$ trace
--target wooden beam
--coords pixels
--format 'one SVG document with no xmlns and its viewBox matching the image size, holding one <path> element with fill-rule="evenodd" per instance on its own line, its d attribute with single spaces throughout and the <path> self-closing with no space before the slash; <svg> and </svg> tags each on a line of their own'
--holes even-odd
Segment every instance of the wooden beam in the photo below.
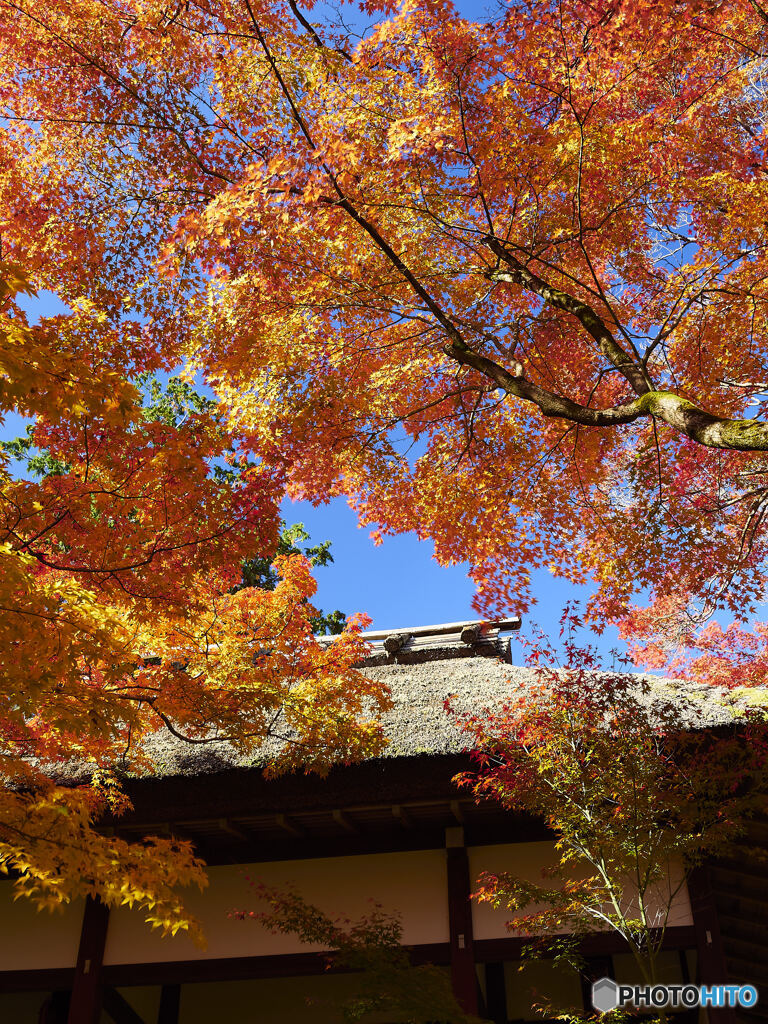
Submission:
<svg viewBox="0 0 768 1024">
<path fill-rule="evenodd" d="M 348 832 L 355 834 L 359 834 L 359 829 L 341 809 L 333 809 L 332 814 L 333 820 Z"/>
<path fill-rule="evenodd" d="M 461 631 L 460 638 L 462 642 L 468 645 L 471 645 L 475 643 L 481 638 L 483 630 L 481 624 L 476 623 L 466 625 Z"/>
<path fill-rule="evenodd" d="M 68 1016 L 68 1024 L 99 1024 L 101 1009 L 101 974 L 109 917 L 109 908 L 99 900 L 88 896 L 85 906 L 79 946 Z"/>
<path fill-rule="evenodd" d="M 493 939 L 475 939 L 474 944 L 475 958 L 477 962 L 509 961 L 521 959 L 523 948 L 531 942 L 530 937 L 505 937 Z M 626 953 L 627 947 L 626 941 L 615 932 L 599 932 L 584 936 L 578 943 L 579 952 L 586 957 Z M 665 929 L 662 944 L 663 950 L 693 949 L 696 945 L 696 929 L 692 926 L 670 926 Z M 552 938 L 564 940 L 569 936 L 564 933 Z"/>
<path fill-rule="evenodd" d="M 392 805 L 392 811 L 393 815 L 400 823 L 405 828 L 410 829 L 414 827 L 414 822 L 413 818 L 407 809 L 401 805 Z"/>
<path fill-rule="evenodd" d="M 465 1013 L 477 1015 L 479 1011 L 478 986 L 475 964 L 469 867 L 467 851 L 465 845 L 457 845 L 459 829 L 447 829 L 447 845 L 446 849 L 447 869 L 451 981 L 455 996 Z"/>
<path fill-rule="evenodd" d="M 241 828 L 235 824 L 232 820 L 225 818 L 219 818 L 218 825 L 221 830 L 243 842 L 250 842 L 252 837 Z"/>
<path fill-rule="evenodd" d="M 276 824 L 285 831 L 297 838 L 306 838 L 306 831 L 288 818 L 284 813 L 280 813 L 275 816 Z"/>
<path fill-rule="evenodd" d="M 102 983 L 116 987 L 139 985 L 166 985 L 213 981 L 224 981 L 286 977 L 328 973 L 327 955 L 320 953 L 297 953 L 259 956 L 105 965 L 102 969 Z M 74 969 L 52 969 L 0 971 L 0 993 L 15 992 L 50 992 L 54 990 L 69 990 L 73 987 Z M 523 945 L 530 944 L 530 938 L 508 936 L 496 939 L 475 939 L 473 945 L 475 961 L 480 963 L 520 960 Z M 584 937 L 578 946 L 585 956 L 626 952 L 626 943 L 618 934 L 605 932 Z M 409 945 L 408 950 L 413 965 L 429 963 L 449 965 L 451 957 L 451 948 L 449 942 Z M 696 929 L 692 926 L 670 926 L 665 931 L 662 949 L 666 950 L 693 949 L 696 945 Z"/>
<path fill-rule="evenodd" d="M 177 821 L 149 824 L 142 829 L 145 834 L 157 833 L 192 840 L 196 845 L 203 844 L 219 837 L 212 837 L 209 833 L 211 826 L 229 835 L 244 841 L 252 842 L 254 837 L 252 833 L 246 831 L 236 824 L 233 819 L 225 817 L 182 819 Z"/>
<path fill-rule="evenodd" d="M 179 1020 L 180 1000 L 180 984 L 174 984 L 172 985 L 163 985 L 161 991 L 161 995 L 157 1019 L 157 1024 L 178 1024 Z"/>
<path fill-rule="evenodd" d="M 393 654 L 401 650 L 408 642 L 412 638 L 410 633 L 395 633 L 387 636 L 382 644 L 388 653 Z"/>
<path fill-rule="evenodd" d="M 114 1024 L 147 1024 L 116 988 L 108 986 L 103 989 L 103 1007 L 107 1014 L 111 1017 Z"/>
<path fill-rule="evenodd" d="M 465 620 L 456 622 L 412 627 L 405 627 L 396 631 L 399 634 L 409 634 L 414 637 L 439 636 L 450 634 L 460 634 L 461 630 L 468 626 L 482 626 L 488 629 L 496 629 L 502 631 L 510 630 L 515 631 L 521 629 L 521 619 L 518 615 L 507 619 L 495 620 Z M 361 637 L 365 640 L 370 641 L 385 640 L 387 636 L 392 635 L 392 630 L 362 632 Z M 321 641 L 332 642 L 333 637 L 316 637 Z"/>
<path fill-rule="evenodd" d="M 199 841 L 199 837 L 195 835 L 192 824 L 186 821 L 182 826 L 181 822 L 167 821 L 159 823 L 154 826 L 150 826 L 149 831 L 154 834 L 181 839 L 190 840 L 196 843 Z"/>
</svg>

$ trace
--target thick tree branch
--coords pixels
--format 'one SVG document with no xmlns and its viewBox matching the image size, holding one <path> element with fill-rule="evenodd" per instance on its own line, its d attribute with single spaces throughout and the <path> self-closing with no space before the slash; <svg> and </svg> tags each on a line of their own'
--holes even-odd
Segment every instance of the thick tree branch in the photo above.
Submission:
<svg viewBox="0 0 768 1024">
<path fill-rule="evenodd" d="M 617 341 L 598 314 L 586 303 L 552 287 L 516 259 L 499 240 L 489 235 L 482 240 L 499 259 L 511 268 L 511 272 L 491 271 L 488 275 L 492 280 L 519 284 L 534 292 L 551 305 L 575 316 L 590 336 L 594 339 L 602 353 L 625 378 L 638 396 L 654 389 L 646 370 Z"/>
<path fill-rule="evenodd" d="M 717 416 L 700 409 L 687 399 L 668 391 L 650 391 L 629 402 L 603 409 L 590 408 L 548 391 L 524 377 L 520 364 L 516 364 L 513 372 L 469 348 L 466 344 L 453 341 L 444 347 L 447 355 L 485 375 L 506 393 L 535 404 L 546 417 L 561 418 L 586 426 L 601 427 L 614 427 L 651 416 L 707 447 L 747 451 L 768 449 L 768 423 L 753 419 L 736 420 Z"/>
<path fill-rule="evenodd" d="M 515 362 L 513 372 L 470 348 L 466 343 L 459 339 L 452 339 L 444 348 L 446 354 L 460 363 L 471 367 L 490 379 L 506 393 L 535 404 L 545 416 L 561 418 L 588 426 L 611 426 L 631 422 L 644 415 L 635 401 L 603 410 L 590 408 L 547 390 L 525 378 L 521 364 Z"/>
</svg>

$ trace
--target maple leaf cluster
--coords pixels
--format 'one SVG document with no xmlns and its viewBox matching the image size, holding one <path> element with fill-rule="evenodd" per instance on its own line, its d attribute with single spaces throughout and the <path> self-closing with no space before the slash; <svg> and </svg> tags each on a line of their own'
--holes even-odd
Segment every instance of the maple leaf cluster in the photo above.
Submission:
<svg viewBox="0 0 768 1024">
<path fill-rule="evenodd" d="M 370 3 L 330 21 L 293 2 L 221 0 L 203 4 L 52 2 L 43 10 L 24 0 L 9 6 L 2 30 L 3 245 L 64 300 L 101 313 L 103 325 L 143 367 L 189 362 L 215 390 L 240 441 L 281 469 L 290 494 L 315 500 L 346 494 L 378 535 L 412 530 L 433 540 L 440 563 L 469 562 L 484 616 L 529 603 L 531 571 L 542 566 L 575 582 L 596 581 L 590 615 L 599 623 L 626 616 L 638 590 L 663 603 L 667 648 L 684 639 L 687 625 L 721 611 L 746 619 L 764 594 L 766 483 L 766 187 L 765 133 L 768 14 L 751 0 L 599 3 L 523 0 L 475 22 L 446 2 Z"/>
<path fill-rule="evenodd" d="M 519 0 L 481 22 L 462 17 L 448 0 L 369 1 L 361 7 L 371 26 L 314 20 L 313 6 L 280 0 L 100 1 L 14 0 L 0 22 L 0 228 L 10 290 L 19 286 L 18 263 L 73 310 L 29 332 L 17 311 L 5 321 L 2 349 L 6 406 L 39 416 L 35 439 L 67 470 L 33 485 L 8 482 L 3 514 L 15 593 L 29 602 L 24 622 L 66 621 L 46 650 L 70 666 L 81 646 L 112 644 L 90 679 L 113 686 L 151 634 L 197 665 L 202 628 L 187 629 L 187 615 L 212 615 L 212 593 L 228 594 L 234 565 L 275 540 L 279 494 L 319 501 L 345 494 L 379 535 L 408 531 L 433 540 L 440 564 L 469 562 L 479 613 L 489 616 L 531 602 L 530 573 L 542 566 L 575 582 L 597 583 L 588 613 L 598 625 L 617 619 L 657 667 L 681 644 L 698 643 L 697 625 L 719 610 L 745 620 L 764 596 L 766 572 L 768 338 L 766 140 L 768 13 L 754 0 L 677 0 L 585 3 L 580 0 Z M 202 409 L 181 426 L 137 421 L 133 377 L 184 365 L 215 391 L 220 415 Z M 230 650 L 271 606 L 229 597 L 216 604 L 222 650 Z M 195 695 L 210 712 L 233 717 L 256 702 L 243 692 L 244 661 L 214 667 L 232 688 L 226 699 Z M 252 467 L 232 487 L 206 470 L 234 445 Z M 88 590 L 109 619 L 87 626 L 88 599 L 56 586 Z M 137 703 L 171 719 L 146 680 Z M 710 632 L 707 664 L 734 664 Z M 303 587 L 301 570 L 286 562 L 286 598 Z M 177 699 L 192 728 L 203 728 L 203 713 Z M 32 664 L 31 643 L 21 629 L 19 663 Z M 61 669 L 75 688 L 87 687 L 79 670 Z M 650 611 L 631 608 L 638 591 L 649 596 Z M 20 710 L 16 727 L 25 743 L 29 722 Z M 268 706 L 275 695 L 266 676 L 260 681 Z"/>
<path fill-rule="evenodd" d="M 349 995 L 334 1000 L 333 1009 L 346 1022 L 365 1020 L 372 1015 L 388 1014 L 415 1024 L 429 1024 L 437 1015 L 448 1024 L 480 1024 L 478 1019 L 463 1012 L 453 993 L 449 974 L 442 968 L 429 964 L 412 966 L 408 949 L 402 945 L 402 927 L 400 916 L 372 900 L 370 909 L 356 920 L 340 915 L 332 916 L 308 901 L 293 887 L 277 888 L 249 880 L 252 895 L 263 910 L 232 910 L 230 917 L 255 923 L 275 934 L 294 935 L 302 944 L 329 949 L 325 968 L 352 972 Z"/>
<path fill-rule="evenodd" d="M 117 817 L 130 807 L 118 782 L 121 772 L 154 773 L 151 736 L 161 729 L 187 745 L 226 741 L 235 752 L 258 755 L 266 739 L 271 741 L 269 758 L 261 754 L 267 774 L 298 769 L 324 772 L 335 760 L 353 760 L 379 752 L 383 742 L 377 715 L 388 702 L 385 690 L 353 669 L 368 649 L 358 634 L 363 621 L 353 619 L 333 643 L 321 644 L 313 634 L 315 586 L 309 560 L 290 545 L 272 564 L 269 586 L 240 588 L 242 565 L 256 550 L 265 556 L 277 547 L 279 480 L 267 467 L 251 462 L 234 475 L 215 463 L 232 456 L 233 439 L 212 409 L 203 407 L 182 417 L 148 418 L 130 374 L 134 368 L 104 319 L 86 309 L 30 327 L 13 299 L 29 283 L 16 265 L 3 264 L 4 304 L 0 326 L 0 409 L 35 417 L 28 441 L 44 451 L 41 480 L 12 477 L 6 450 L 0 470 L 0 661 L 4 681 L 0 701 L 0 870 L 14 873 L 18 889 L 41 907 L 53 908 L 84 894 L 142 909 L 148 922 L 168 934 L 187 929 L 200 942 L 200 930 L 183 905 L 178 886 L 206 883 L 203 866 L 188 842 L 152 837 L 134 844 L 98 830 L 95 823 L 106 814 Z"/>
</svg>

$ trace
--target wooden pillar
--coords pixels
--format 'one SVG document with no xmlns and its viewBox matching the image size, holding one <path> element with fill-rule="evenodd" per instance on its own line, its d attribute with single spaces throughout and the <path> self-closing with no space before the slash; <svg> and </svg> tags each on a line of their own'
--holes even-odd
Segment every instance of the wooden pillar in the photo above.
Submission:
<svg viewBox="0 0 768 1024">
<path fill-rule="evenodd" d="M 180 1004 L 180 985 L 162 985 L 160 1004 L 157 1019 L 157 1024 L 178 1024 Z"/>
<path fill-rule="evenodd" d="M 490 962 L 485 964 L 486 1006 L 485 1015 L 496 1024 L 506 1024 L 508 1018 L 505 974 L 503 962 Z"/>
<path fill-rule="evenodd" d="M 696 936 L 697 950 L 697 964 L 696 983 L 702 985 L 713 985 L 727 984 L 729 980 L 715 899 L 708 867 L 700 866 L 691 871 L 688 880 L 688 889 Z M 737 1018 L 735 1007 L 714 1008 L 707 1007 L 704 1012 L 712 1024 L 736 1024 Z"/>
<path fill-rule="evenodd" d="M 608 955 L 584 957 L 584 967 L 580 970 L 579 975 L 582 997 L 582 1008 L 587 1017 L 594 1015 L 595 1011 L 592 1005 L 592 986 L 594 982 L 604 977 L 610 978 L 615 980 L 615 976 L 612 957 Z"/>
<path fill-rule="evenodd" d="M 67 1020 L 68 1024 L 99 1024 L 101 1005 L 100 979 L 109 917 L 109 909 L 97 899 L 88 897 L 85 906 L 77 961 Z"/>
<path fill-rule="evenodd" d="M 451 977 L 454 994 L 463 1010 L 470 1014 L 478 1014 L 477 978 L 474 958 L 470 877 L 467 851 L 464 845 L 464 833 L 462 827 L 446 828 L 447 877 L 451 966 Z"/>
<path fill-rule="evenodd" d="M 51 993 L 51 995 L 45 1000 L 40 1009 L 37 1024 L 67 1024 L 67 1018 L 69 1010 L 70 996 L 70 990 L 58 990 Z"/>
</svg>

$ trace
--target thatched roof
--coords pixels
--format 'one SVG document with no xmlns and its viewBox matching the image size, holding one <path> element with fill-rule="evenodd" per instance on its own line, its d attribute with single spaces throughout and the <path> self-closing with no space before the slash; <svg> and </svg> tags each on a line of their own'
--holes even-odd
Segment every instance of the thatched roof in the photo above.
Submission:
<svg viewBox="0 0 768 1024">
<path fill-rule="evenodd" d="M 389 744 L 380 756 L 352 765 L 337 764 L 326 777 L 295 772 L 268 779 L 262 770 L 266 760 L 280 751 L 278 741 L 270 741 L 246 756 L 223 742 L 193 747 L 163 732 L 152 737 L 150 751 L 157 765 L 157 775 L 125 778 L 125 785 L 135 809 L 112 824 L 124 838 L 136 838 L 160 829 L 192 840 L 209 861 L 277 860 L 300 856 L 332 856 L 339 852 L 379 852 L 383 849 L 425 849 L 443 845 L 446 827 L 466 826 L 468 841 L 477 844 L 545 838 L 542 822 L 504 812 L 490 800 L 477 804 L 471 795 L 458 791 L 452 780 L 455 774 L 472 768 L 468 755 L 469 737 L 443 707 L 450 697 L 457 714 L 499 712 L 504 705 L 519 700 L 542 701 L 540 678 L 535 671 L 510 664 L 508 642 L 486 628 L 482 634 L 452 629 L 439 633 L 423 632 L 402 644 L 383 642 L 398 634 L 380 635 L 378 647 L 361 671 L 390 687 L 393 706 L 381 722 Z M 727 690 L 639 675 L 634 677 L 643 702 L 674 699 L 683 723 L 694 727 L 727 726 L 737 718 L 739 705 Z"/>
<path fill-rule="evenodd" d="M 458 723 L 462 715 L 489 711 L 498 713 L 504 705 L 528 697 L 540 701 L 540 678 L 534 670 L 511 664 L 509 640 L 499 634 L 519 627 L 519 619 L 497 624 L 458 623 L 368 635 L 373 642 L 373 654 L 360 668 L 365 675 L 388 685 L 394 706 L 382 717 L 382 727 L 388 743 L 379 759 L 384 763 L 427 756 L 453 756 L 466 752 L 471 742 Z M 283 741 L 271 738 L 251 753 L 240 752 L 224 741 L 199 745 L 187 743 L 163 729 L 144 741 L 160 779 L 180 779 L 248 769 L 259 770 L 280 751 Z M 727 725 L 738 719 L 749 702 L 725 689 L 636 673 L 638 698 L 651 707 L 655 701 L 673 699 L 681 714 L 681 724 L 692 729 Z M 53 775 L 65 783 L 82 782 L 91 767 L 74 764 L 51 766 Z M 445 702 L 450 697 L 457 715 L 446 714 Z M 132 775 L 130 764 L 119 766 Z"/>
<path fill-rule="evenodd" d="M 539 699 L 540 678 L 534 670 L 509 664 L 498 657 L 457 655 L 455 646 L 446 647 L 442 658 L 437 657 L 438 651 L 432 645 L 427 660 L 403 663 L 391 658 L 388 664 L 367 665 L 361 669 L 366 675 L 388 685 L 394 706 L 383 716 L 382 723 L 388 743 L 382 757 L 389 759 L 419 756 L 456 754 L 466 750 L 469 742 L 454 717 L 447 714 L 444 705 L 448 697 L 459 715 L 489 710 L 499 712 L 504 705 L 530 694 L 531 699 Z M 655 702 L 672 698 L 681 711 L 681 724 L 695 729 L 732 723 L 746 703 L 725 690 L 704 685 L 637 674 L 638 699 L 652 707 Z M 278 750 L 278 741 L 269 740 L 255 754 L 241 755 L 225 743 L 192 748 L 164 732 L 155 736 L 151 743 L 151 751 L 163 775 L 205 774 L 235 768 L 257 767 Z"/>
</svg>

